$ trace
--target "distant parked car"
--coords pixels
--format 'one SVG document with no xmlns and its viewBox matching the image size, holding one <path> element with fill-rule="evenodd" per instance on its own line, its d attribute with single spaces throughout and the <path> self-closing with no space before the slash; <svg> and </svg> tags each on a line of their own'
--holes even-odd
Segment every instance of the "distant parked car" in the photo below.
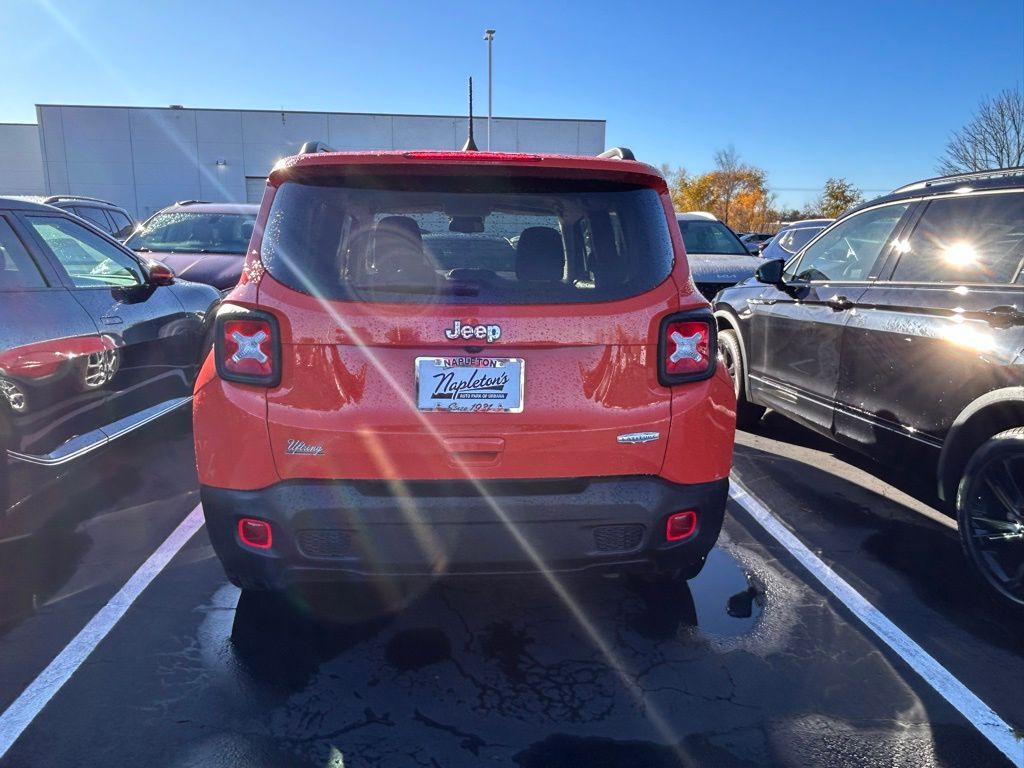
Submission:
<svg viewBox="0 0 1024 768">
<path fill-rule="evenodd" d="M 808 243 L 826 227 L 834 221 L 833 219 L 810 219 L 787 223 L 761 250 L 761 258 L 768 260 L 773 259 L 787 260 Z"/>
<path fill-rule="evenodd" d="M 71 213 L 85 220 L 118 240 L 125 240 L 135 229 L 134 219 L 125 209 L 113 203 L 96 198 L 76 195 L 54 195 L 50 196 L 21 196 L 15 199 L 51 205 Z"/>
<path fill-rule="evenodd" d="M 239 280 L 246 252 L 260 206 L 253 204 L 210 203 L 199 201 L 182 201 L 163 209 L 152 215 L 126 243 L 129 248 L 165 263 L 181 278 L 210 285 L 224 293 L 234 287 Z"/>
<path fill-rule="evenodd" d="M 719 290 L 752 276 L 761 262 L 750 254 L 746 247 L 730 228 L 709 212 L 696 212 L 676 213 L 677 223 L 683 238 L 692 277 L 699 291 L 710 301 Z"/>
<path fill-rule="evenodd" d="M 763 248 L 774 236 L 768 233 L 747 233 L 739 237 L 751 254 L 759 254 Z"/>
<path fill-rule="evenodd" d="M 1024 606 L 1024 168 L 919 181 L 850 211 L 790 259 L 763 262 L 754 281 L 722 291 L 715 304 L 721 357 L 733 374 L 739 425 L 750 426 L 767 407 L 880 461 L 915 473 L 934 472 L 939 497 L 956 513 L 963 546 L 976 568 L 999 593 Z"/>
<path fill-rule="evenodd" d="M 0 383 L 0 540 L 18 533 L 4 529 L 4 509 L 75 460 L 191 401 L 192 383 L 213 338 L 207 332 L 219 295 L 207 286 L 178 282 L 167 266 L 137 256 L 108 235 L 64 210 L 23 200 L 0 198 Z"/>
</svg>

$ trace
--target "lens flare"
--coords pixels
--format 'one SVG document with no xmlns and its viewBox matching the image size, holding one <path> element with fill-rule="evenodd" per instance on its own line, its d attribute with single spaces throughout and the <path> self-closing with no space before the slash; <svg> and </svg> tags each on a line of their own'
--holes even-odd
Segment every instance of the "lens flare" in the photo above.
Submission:
<svg viewBox="0 0 1024 768">
<path fill-rule="evenodd" d="M 974 265 L 977 260 L 977 253 L 973 246 L 964 242 L 957 242 L 945 248 L 943 253 L 943 257 L 947 263 L 957 267 L 966 267 Z"/>
<path fill-rule="evenodd" d="M 476 489 L 497 518 L 505 526 L 516 543 L 564 606 L 567 612 L 585 633 L 619 679 L 623 687 L 646 713 L 651 723 L 668 745 L 675 745 L 678 739 L 678 733 L 646 697 L 643 690 L 616 654 L 612 646 L 556 573 L 547 564 L 534 546 L 476 476 L 471 468 L 455 455 L 454 461 L 458 470 Z M 439 450 L 444 450 L 443 436 L 417 406 L 405 387 L 377 356 L 375 348 L 365 343 L 358 329 L 352 326 L 323 295 L 306 274 L 306 269 L 295 269 L 298 265 L 291 254 L 279 247 L 276 257 L 286 262 L 301 279 L 305 292 L 317 299 L 324 311 L 361 349 L 395 396 L 396 404 L 408 410 L 420 423 L 425 433 L 437 442 Z M 417 517 L 414 509 L 403 509 L 404 514 L 413 520 Z M 682 758 L 682 750 L 676 745 L 677 754 Z"/>
</svg>

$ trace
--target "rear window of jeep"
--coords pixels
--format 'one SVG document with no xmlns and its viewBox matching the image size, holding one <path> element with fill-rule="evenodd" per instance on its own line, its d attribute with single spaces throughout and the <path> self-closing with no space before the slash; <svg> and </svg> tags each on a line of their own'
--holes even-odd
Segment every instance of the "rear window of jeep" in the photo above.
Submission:
<svg viewBox="0 0 1024 768">
<path fill-rule="evenodd" d="M 276 192 L 263 239 L 261 257 L 270 275 L 290 288 L 325 299 L 399 303 L 501 304 L 578 303 L 618 300 L 644 293 L 664 281 L 671 272 L 673 256 L 665 210 L 657 191 L 643 186 L 610 182 L 473 176 L 364 176 L 356 178 L 315 178 L 285 181 Z"/>
</svg>

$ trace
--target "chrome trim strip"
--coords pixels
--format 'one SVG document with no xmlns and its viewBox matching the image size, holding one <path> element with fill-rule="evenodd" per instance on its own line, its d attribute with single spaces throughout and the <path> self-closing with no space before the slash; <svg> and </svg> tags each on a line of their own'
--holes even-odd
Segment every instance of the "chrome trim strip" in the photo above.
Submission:
<svg viewBox="0 0 1024 768">
<path fill-rule="evenodd" d="M 71 461 L 106 445 L 116 439 L 138 429 L 147 424 L 192 401 L 192 396 L 166 401 L 108 425 L 107 430 L 99 429 L 72 438 L 49 454 L 41 455 L 25 454 L 8 449 L 7 456 L 13 459 L 43 466 L 57 466 Z"/>
<path fill-rule="evenodd" d="M 831 402 L 803 390 L 783 385 L 775 381 L 760 376 L 751 376 L 751 378 L 774 390 L 779 395 L 784 396 L 796 405 L 799 399 L 832 409 L 842 414 L 865 422 L 903 437 L 909 438 L 933 448 L 942 448 L 942 441 L 925 432 L 913 431 L 907 426 L 883 420 L 872 414 L 845 406 L 833 401 Z"/>
</svg>

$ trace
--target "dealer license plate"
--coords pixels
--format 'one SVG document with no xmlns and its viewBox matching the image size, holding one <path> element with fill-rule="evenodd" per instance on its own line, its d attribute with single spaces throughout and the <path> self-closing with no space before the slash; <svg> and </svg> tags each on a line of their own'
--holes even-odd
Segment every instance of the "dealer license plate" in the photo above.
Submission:
<svg viewBox="0 0 1024 768">
<path fill-rule="evenodd" d="M 517 413 L 523 410 L 524 359 L 514 358 L 430 357 L 420 357 L 415 359 L 417 398 L 418 409 L 426 411 L 472 412 L 498 412 Z"/>
</svg>

